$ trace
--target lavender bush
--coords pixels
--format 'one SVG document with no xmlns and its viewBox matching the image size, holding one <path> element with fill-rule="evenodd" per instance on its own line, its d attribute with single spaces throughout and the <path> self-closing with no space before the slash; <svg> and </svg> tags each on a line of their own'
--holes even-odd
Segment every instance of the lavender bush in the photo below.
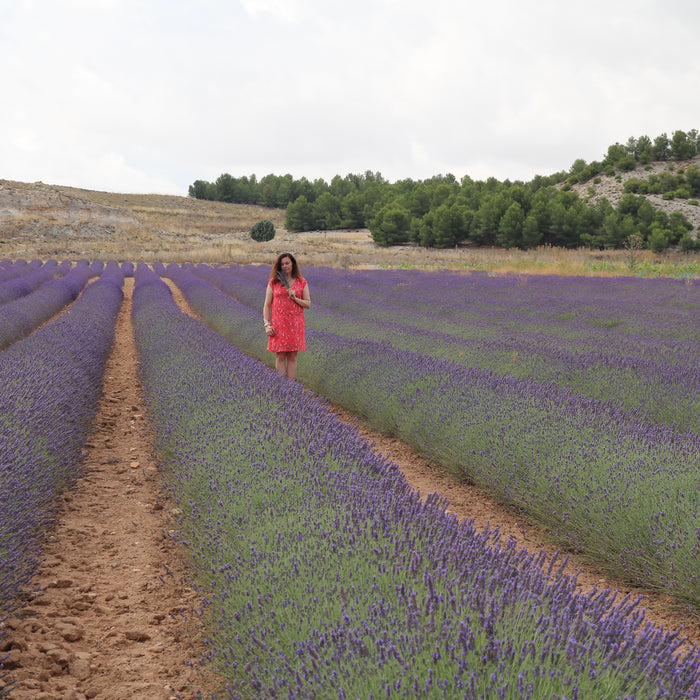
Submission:
<svg viewBox="0 0 700 700">
<path fill-rule="evenodd" d="M 555 564 L 517 549 L 514 542 L 500 543 L 495 533 L 476 533 L 471 523 L 459 523 L 435 497 L 423 505 L 392 463 L 378 458 L 352 428 L 341 423 L 299 385 L 283 379 L 225 342 L 221 336 L 178 311 L 166 286 L 145 266 L 137 267 L 133 313 L 141 374 L 153 414 L 169 482 L 183 512 L 182 533 L 201 584 L 208 593 L 209 656 L 229 681 L 222 694 L 230 697 L 419 698 L 689 698 L 698 693 L 698 651 L 678 658 L 678 639 L 647 624 L 635 601 L 615 602 L 609 590 L 577 595 L 574 581 L 558 572 Z M 186 288 L 188 273 L 171 271 Z M 195 299 L 201 286 L 191 280 L 190 295 Z M 245 326 L 245 313 L 235 319 Z"/>
<path fill-rule="evenodd" d="M 80 472 L 82 446 L 98 403 L 104 366 L 113 339 L 115 319 L 122 299 L 122 275 L 110 267 L 99 279 L 89 285 L 71 309 L 24 340 L 0 353 L 0 514 L 0 610 L 7 612 L 20 602 L 20 594 L 35 572 L 42 536 L 53 519 L 55 498 L 62 490 L 71 486 Z"/>
</svg>

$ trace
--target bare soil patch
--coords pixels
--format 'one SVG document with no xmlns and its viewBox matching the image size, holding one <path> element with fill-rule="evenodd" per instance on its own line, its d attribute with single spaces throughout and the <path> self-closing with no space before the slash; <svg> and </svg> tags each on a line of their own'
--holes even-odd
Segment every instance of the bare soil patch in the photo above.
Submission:
<svg viewBox="0 0 700 700">
<path fill-rule="evenodd" d="M 143 394 L 139 384 L 131 312 L 133 279 L 126 279 L 124 302 L 117 323 L 115 344 L 107 366 L 100 408 L 85 453 L 85 471 L 74 489 L 62 496 L 59 521 L 47 540 L 40 569 L 33 584 L 40 591 L 19 615 L 6 621 L 6 682 L 14 685 L 11 697 L 20 700 L 81 700 L 85 698 L 151 700 L 207 696 L 219 683 L 198 664 L 205 647 L 198 635 L 196 612 L 200 604 L 196 592 L 189 586 L 182 552 L 170 535 L 174 531 L 173 506 L 165 494 L 154 451 Z M 514 511 L 492 501 L 481 489 L 460 483 L 436 469 L 402 442 L 372 431 L 348 413 L 335 409 L 341 419 L 355 424 L 378 452 L 389 455 L 423 497 L 437 491 L 449 500 L 449 509 L 460 518 L 473 519 L 477 527 L 498 528 L 503 539 L 513 537 L 531 552 L 543 549 L 551 556 L 556 550 L 548 533 Z M 580 590 L 589 590 L 594 586 L 643 595 L 648 620 L 669 630 L 684 626 L 684 633 L 692 643 L 700 643 L 698 619 L 666 596 L 633 589 L 606 579 L 592 562 L 570 557 L 569 572 L 577 573 Z M 182 309 L 191 313 L 178 289 L 171 287 Z"/>
</svg>

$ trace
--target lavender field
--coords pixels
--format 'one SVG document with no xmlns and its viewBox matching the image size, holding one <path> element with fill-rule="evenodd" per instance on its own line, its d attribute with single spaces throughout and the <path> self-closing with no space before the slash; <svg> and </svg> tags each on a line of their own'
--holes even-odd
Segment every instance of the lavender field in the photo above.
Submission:
<svg viewBox="0 0 700 700">
<path fill-rule="evenodd" d="M 207 598 L 211 659 L 228 682 L 225 697 L 624 698 L 689 697 L 698 692 L 698 655 L 672 658 L 679 640 L 646 626 L 635 601 L 615 601 L 609 590 L 577 595 L 573 580 L 557 572 L 556 563 L 532 556 L 445 513 L 445 504 L 433 498 L 423 505 L 392 463 L 379 460 L 353 429 L 341 423 L 298 384 L 287 382 L 178 309 L 166 285 L 142 265 L 137 271 L 133 319 L 142 363 L 142 378 L 154 412 L 161 451 L 166 456 L 171 487 L 184 513 L 182 533 Z M 173 267 L 166 271 L 214 326 L 239 329 L 243 344 L 255 343 L 249 323 L 259 327 L 260 313 L 234 302 L 188 271 Z"/>
<path fill-rule="evenodd" d="M 313 270 L 309 275 L 315 305 L 307 315 L 309 350 L 299 358 L 300 380 L 328 399 L 368 419 L 374 427 L 401 438 L 456 476 L 481 485 L 503 501 L 521 507 L 550 528 L 564 547 L 590 554 L 617 577 L 668 592 L 697 606 L 700 601 L 700 514 L 698 508 L 700 437 L 700 285 L 697 280 L 490 277 L 476 274 Z M 210 325 L 246 351 L 268 362 L 257 308 L 266 280 L 266 270 L 254 267 L 183 269 L 172 265 L 165 271 L 183 290 L 193 306 Z"/>
<path fill-rule="evenodd" d="M 432 496 L 423 504 L 391 461 L 379 458 L 353 428 L 336 420 L 323 398 L 343 406 L 424 453 L 434 464 L 527 511 L 557 534 L 564 548 L 586 553 L 618 576 L 700 606 L 700 473 L 700 286 L 699 281 L 492 276 L 443 272 L 305 270 L 314 303 L 306 314 L 308 351 L 300 355 L 299 384 L 279 378 L 271 369 L 260 318 L 268 268 L 48 263 L 51 274 L 39 280 L 40 263 L 1 261 L 0 287 L 25 277 L 25 286 L 0 307 L 0 313 L 23 301 L 29 330 L 65 307 L 69 309 L 36 332 L 7 330 L 8 347 L 0 353 L 3 388 L 0 490 L 0 591 L 5 609 L 11 609 L 34 568 L 57 493 L 73 484 L 80 468 L 80 449 L 97 402 L 125 274 L 136 276 L 132 315 L 140 368 L 167 486 L 181 513 L 178 537 L 189 555 L 193 580 L 203 596 L 207 659 L 226 681 L 218 696 L 233 698 L 605 698 L 694 698 L 700 696 L 700 649 L 681 652 L 682 635 L 650 626 L 636 599 L 621 600 L 605 589 L 582 595 L 558 565 L 446 514 L 446 503 Z M 174 281 L 202 321 L 182 314 L 163 278 Z"/>
</svg>

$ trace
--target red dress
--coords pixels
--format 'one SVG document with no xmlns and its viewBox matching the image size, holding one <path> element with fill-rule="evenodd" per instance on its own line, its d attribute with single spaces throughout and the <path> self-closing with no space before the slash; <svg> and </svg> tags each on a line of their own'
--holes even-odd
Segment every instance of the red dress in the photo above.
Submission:
<svg viewBox="0 0 700 700">
<path fill-rule="evenodd" d="M 284 352 L 306 350 L 305 337 L 305 330 L 304 309 L 289 297 L 287 288 L 280 282 L 271 283 L 273 294 L 271 309 L 271 324 L 274 330 L 274 335 L 268 337 L 268 350 L 272 352 Z M 297 297 L 302 298 L 303 291 L 307 283 L 303 277 L 298 277 L 292 284 L 292 289 Z"/>
</svg>

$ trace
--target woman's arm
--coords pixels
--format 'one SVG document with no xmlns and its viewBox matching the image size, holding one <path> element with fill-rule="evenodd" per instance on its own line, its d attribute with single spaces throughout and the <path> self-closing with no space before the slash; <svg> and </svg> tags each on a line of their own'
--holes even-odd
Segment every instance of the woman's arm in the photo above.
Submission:
<svg viewBox="0 0 700 700">
<path fill-rule="evenodd" d="M 294 292 L 290 288 L 290 298 L 294 300 L 297 304 L 306 309 L 310 308 L 311 303 L 310 296 L 309 287 L 308 283 L 305 284 L 301 298 L 296 296 Z"/>
<path fill-rule="evenodd" d="M 268 335 L 270 335 L 274 332 L 270 322 L 271 320 L 271 308 L 273 296 L 272 286 L 268 283 L 266 291 L 265 299 L 263 309 L 263 318 L 265 330 Z"/>
</svg>

